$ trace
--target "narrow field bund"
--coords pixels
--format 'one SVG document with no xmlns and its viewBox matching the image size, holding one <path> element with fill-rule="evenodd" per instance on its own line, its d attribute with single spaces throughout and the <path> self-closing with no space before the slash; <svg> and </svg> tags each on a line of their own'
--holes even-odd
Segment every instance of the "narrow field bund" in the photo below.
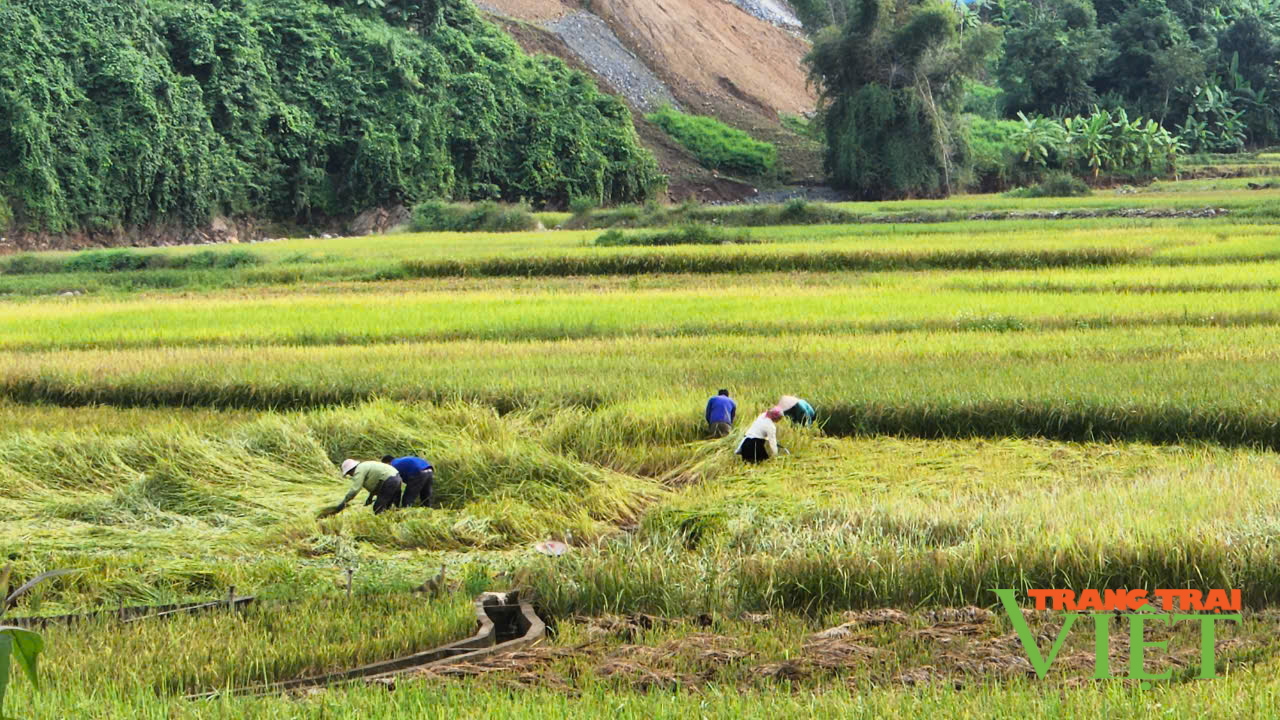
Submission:
<svg viewBox="0 0 1280 720">
<path fill-rule="evenodd" d="M 661 208 L 622 207 L 572 216 L 561 225 L 567 229 L 652 228 L 691 222 L 702 222 L 734 227 L 851 224 L 915 224 L 975 221 L 990 221 L 1111 219 L 1202 219 L 1231 215 L 1262 220 L 1280 218 L 1280 192 L 1247 189 L 1247 178 L 1190 184 L 1186 190 L 1168 182 L 1124 194 L 1104 189 L 1085 197 L 1012 198 L 999 195 L 959 195 L 937 200 L 875 201 L 831 203 L 794 203 L 783 205 L 766 204 L 724 207 L 688 206 Z M 1273 174 L 1277 166 L 1263 166 L 1257 176 Z"/>
<path fill-rule="evenodd" d="M 764 273 L 777 272 L 874 272 L 952 270 L 1014 270 L 1105 267 L 1124 265 L 1134 266 L 1147 263 L 1172 267 L 1232 263 L 1265 263 L 1280 260 L 1280 252 L 1196 257 L 1154 257 L 1148 252 L 1099 248 L 1095 249 L 1030 251 L 975 251 L 944 253 L 887 253 L 867 251 L 827 251 L 808 253 L 741 254 L 737 256 L 722 252 L 698 257 L 681 253 L 638 255 L 617 254 L 598 257 L 497 258 L 480 261 L 404 261 L 399 269 L 372 275 L 371 281 L 484 277 L 568 277 L 602 275 Z"/>
<path fill-rule="evenodd" d="M 979 293 L 1007 292 L 1012 293 L 1099 294 L 1152 294 L 1169 293 L 1173 294 L 1255 292 L 1272 292 L 1280 290 L 1280 282 L 1275 281 L 1230 283 L 1204 283 L 1188 282 L 1155 284 L 1130 283 L 1094 284 L 1071 284 L 1059 282 L 1042 281 L 1038 282 L 1008 283 L 992 282 L 974 284 L 960 283 L 947 284 L 947 288 Z"/>
</svg>

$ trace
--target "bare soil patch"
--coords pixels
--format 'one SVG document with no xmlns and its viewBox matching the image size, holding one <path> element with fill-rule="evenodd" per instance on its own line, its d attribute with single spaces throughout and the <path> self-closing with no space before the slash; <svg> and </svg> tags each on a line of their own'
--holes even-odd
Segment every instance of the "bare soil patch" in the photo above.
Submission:
<svg viewBox="0 0 1280 720">
<path fill-rule="evenodd" d="M 683 93 L 694 104 L 714 99 L 762 108 L 775 116 L 781 112 L 800 114 L 813 110 L 817 98 L 807 86 L 803 58 L 810 48 L 803 38 L 760 19 L 732 3 L 715 0 L 594 0 L 590 10 L 610 25 L 619 39 L 679 94 Z M 555 21 L 583 8 L 579 4 L 552 0 L 481 0 L 500 15 L 539 24 Z"/>
<path fill-rule="evenodd" d="M 576 695 L 578 680 L 585 675 L 608 679 L 636 691 L 696 690 L 705 686 L 776 687 L 780 682 L 796 690 L 846 685 L 857 688 L 900 685 L 953 687 L 1001 683 L 1036 677 L 1022 644 L 1003 617 L 985 609 L 969 607 L 906 612 L 892 608 L 846 613 L 841 624 L 812 633 L 795 647 L 761 652 L 758 634 L 771 632 L 777 619 L 768 614 L 751 614 L 729 623 L 737 632 L 708 617 L 677 619 L 646 615 L 578 617 L 568 621 L 583 628 L 589 640 L 572 647 L 546 645 L 465 665 L 446 666 L 427 673 L 439 677 L 482 677 L 501 684 L 545 687 Z M 1174 669 L 1174 682 L 1187 681 L 1199 671 L 1199 625 L 1185 623 L 1185 627 L 1147 626 L 1146 641 L 1168 640 L 1168 651 L 1149 647 L 1145 655 L 1148 672 Z M 1244 630 L 1222 627 L 1215 650 L 1221 668 L 1273 657 L 1277 649 L 1271 630 L 1275 621 L 1258 614 Z M 1074 687 L 1094 682 L 1093 627 L 1088 619 L 1077 622 L 1045 681 L 1050 687 Z M 1043 652 L 1050 647 L 1062 626 L 1061 613 L 1024 612 Z M 1127 627 L 1115 626 L 1109 646 L 1111 671 L 1120 676 L 1126 675 L 1129 653 Z"/>
</svg>

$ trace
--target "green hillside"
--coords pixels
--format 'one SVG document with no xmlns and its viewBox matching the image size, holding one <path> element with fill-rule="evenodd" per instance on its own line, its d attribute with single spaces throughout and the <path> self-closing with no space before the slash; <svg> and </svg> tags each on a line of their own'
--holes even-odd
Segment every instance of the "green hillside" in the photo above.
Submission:
<svg viewBox="0 0 1280 720">
<path fill-rule="evenodd" d="M 196 226 L 222 214 L 306 223 L 353 216 L 367 208 L 429 198 L 527 200 L 536 204 L 562 203 L 581 196 L 603 203 L 643 200 L 659 178 L 653 158 L 639 144 L 626 106 L 556 59 L 526 56 L 508 36 L 481 19 L 468 0 L 333 0 L 117 0 L 10 0 L 0 4 L 0 231 L 107 231 L 164 222 Z"/>
</svg>

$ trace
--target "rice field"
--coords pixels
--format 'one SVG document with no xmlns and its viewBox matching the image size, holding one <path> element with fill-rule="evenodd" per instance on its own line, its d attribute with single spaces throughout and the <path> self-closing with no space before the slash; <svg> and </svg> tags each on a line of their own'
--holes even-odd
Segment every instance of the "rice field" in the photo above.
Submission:
<svg viewBox="0 0 1280 720">
<path fill-rule="evenodd" d="M 0 298 L 10 301 L 69 294 L 73 297 L 212 291 L 275 293 L 318 289 L 372 292 L 376 289 L 444 288 L 491 279 L 496 287 L 538 278 L 551 286 L 576 278 L 643 281 L 655 275 L 702 275 L 711 284 L 724 276 L 788 273 L 883 273 L 893 271 L 1038 270 L 1055 268 L 1256 265 L 1277 259 L 1275 227 L 1268 218 L 1250 220 L 1244 212 L 1192 221 L 1143 217 L 847 224 L 741 228 L 750 243 L 706 246 L 594 247 L 599 231 L 478 234 L 443 233 L 387 235 L 372 247 L 363 239 L 273 241 L 223 250 L 184 248 L 21 255 L 0 261 Z M 75 258 L 96 254 L 105 259 L 118 252 L 138 258 L 167 258 L 150 268 L 88 273 Z M 174 267 L 181 258 L 198 254 L 241 258 L 245 262 L 226 268 Z"/>
<path fill-rule="evenodd" d="M 747 227 L 753 245 L 592 248 L 599 230 L 282 240 L 237 248 L 256 259 L 230 267 L 67 272 L 67 253 L 0 259 L 0 546 L 18 581 L 55 567 L 79 569 L 28 594 L 11 614 L 38 616 L 225 598 L 230 587 L 259 598 L 248 609 L 125 626 L 108 617 L 46 630 L 42 689 L 15 675 L 3 713 L 30 718 L 469 717 L 880 716 L 1043 717 L 1264 714 L 1276 703 L 1274 621 L 1280 602 L 1280 301 L 1280 228 L 1268 216 L 1277 193 L 1201 180 L 1125 194 L 1032 201 L 982 197 L 844 207 L 859 214 L 955 213 L 948 221 Z M 992 588 L 1241 588 L 1247 622 L 1222 640 L 1220 680 L 1195 682 L 1186 672 L 1151 688 L 1069 674 L 1047 683 L 1028 676 Z M 290 696 L 187 701 L 183 695 L 299 677 L 431 648 L 471 633 L 477 592 L 520 587 L 557 626 L 555 638 L 506 664 Z M 417 453 L 437 467 L 437 507 L 373 515 L 357 502 L 334 518 L 315 515 L 345 493 L 338 463 Z M 785 393 L 803 396 L 819 411 L 815 428 L 779 425 L 786 456 L 750 467 L 731 454 L 738 438 L 708 439 L 701 408 L 723 386 L 739 401 L 738 430 Z M 1113 208 L 1230 208 L 1226 216 L 969 219 L 973 214 Z M 902 614 L 818 644 L 814 635 L 866 612 Z M 533 549 L 543 539 L 568 543 L 564 557 L 545 557 Z M 1194 636 L 1173 632 L 1169 651 L 1194 646 Z M 175 257 L 209 248 L 132 250 Z M 1088 653 L 1084 631 L 1063 653 Z"/>
</svg>

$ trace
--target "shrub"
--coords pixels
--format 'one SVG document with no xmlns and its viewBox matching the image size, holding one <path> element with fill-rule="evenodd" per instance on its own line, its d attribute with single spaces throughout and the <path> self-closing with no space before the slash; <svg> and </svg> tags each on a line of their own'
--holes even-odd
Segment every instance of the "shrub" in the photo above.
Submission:
<svg viewBox="0 0 1280 720">
<path fill-rule="evenodd" d="M 429 201 L 415 206 L 409 228 L 415 232 L 444 231 L 465 232 L 476 231 L 509 232 L 534 230 L 538 225 L 538 221 L 527 205 L 503 206 L 491 201 L 472 204 L 458 204 L 439 201 Z"/>
<path fill-rule="evenodd" d="M 572 218 L 561 225 L 562 229 L 602 229 L 618 227 L 653 227 L 670 226 L 686 223 L 701 223 L 727 227 L 758 227 L 784 224 L 795 225 L 850 223 L 859 221 L 857 215 L 827 203 L 814 203 L 802 198 L 795 198 L 783 205 L 758 204 L 739 206 L 682 206 L 648 211 L 631 206 L 598 211 L 586 216 Z"/>
<path fill-rule="evenodd" d="M 8 204 L 3 196 L 0 196 L 0 232 L 5 232 L 9 227 L 13 220 L 13 214 Z"/>
<path fill-rule="evenodd" d="M 78 253 L 66 262 L 64 269 L 69 272 L 114 272 L 145 269 L 148 265 L 151 257 L 131 250 L 122 249 L 120 250 L 94 251 Z"/>
<path fill-rule="evenodd" d="M 611 230 L 598 237 L 593 244 L 597 246 L 611 247 L 618 246 L 658 246 L 681 245 L 712 245 L 736 243 L 740 244 L 760 242 L 743 233 L 730 233 L 722 229 L 698 224 L 687 224 L 673 229 L 652 233 L 625 235 L 619 230 Z"/>
<path fill-rule="evenodd" d="M 160 253 L 142 253 L 129 249 L 83 251 L 64 260 L 27 255 L 16 256 L 3 266 L 3 275 L 27 275 L 66 272 L 95 273 L 111 273 L 131 271 L 167 269 L 230 269 L 261 264 L 263 259 L 249 251 L 240 249 L 224 252 L 205 250 L 189 255 L 179 256 Z"/>
<path fill-rule="evenodd" d="M 1109 111 L 1095 106 L 1089 116 L 1078 115 L 1060 120 L 1018 113 L 1018 120 L 994 121 L 968 115 L 968 142 L 973 175 L 969 184 L 985 191 L 997 191 L 1013 185 L 1028 185 L 1041 181 L 1051 172 L 1087 175 L 1096 182 L 1104 170 L 1110 178 L 1122 177 L 1140 181 L 1174 171 L 1185 146 L 1153 120 L 1142 118 L 1130 119 L 1124 110 Z M 1063 184 L 1058 180 L 1055 187 L 1045 187 L 1038 191 L 1068 195 L 1081 195 L 1081 185 Z"/>
<path fill-rule="evenodd" d="M 762 175 L 771 171 L 776 161 L 777 149 L 772 144 L 756 140 L 746 133 L 709 117 L 684 114 L 670 107 L 666 107 L 646 117 L 649 121 L 660 127 L 683 146 L 692 152 L 701 164 L 708 168 L 752 175 Z"/>
<path fill-rule="evenodd" d="M 965 83 L 966 92 L 962 112 L 993 120 L 999 118 L 1001 114 L 1000 102 L 1001 90 L 974 80 L 970 80 Z"/>
<path fill-rule="evenodd" d="M 985 192 L 994 192 L 1004 190 L 1015 184 L 1034 180 L 1036 167 L 1018 162 L 1020 157 L 1015 139 L 1021 129 L 1018 121 L 1002 120 L 992 120 L 969 114 L 967 128 L 972 178 L 968 185 Z"/>
<path fill-rule="evenodd" d="M 787 201 L 783 206 L 779 214 L 781 220 L 788 223 L 793 223 L 799 221 L 807 216 L 809 212 L 809 204 L 807 199 L 798 197 Z"/>
<path fill-rule="evenodd" d="M 586 217 L 599 207 L 599 203 L 593 198 L 586 196 L 577 196 L 572 199 L 569 204 L 569 209 L 574 217 Z"/>
<path fill-rule="evenodd" d="M 817 86 L 827 145 L 825 164 L 829 183 L 867 200 L 946 196 L 964 179 L 964 140 L 951 131 L 958 123 L 967 78 L 979 78 L 999 39 L 996 29 L 980 25 L 962 34 L 956 30 L 961 17 L 946 4 L 922 0 L 865 0 L 847 3 L 852 16 L 843 26 L 818 33 L 806 58 L 812 82 Z"/>
<path fill-rule="evenodd" d="M 62 263 L 57 260 L 42 258 L 28 254 L 12 257 L 3 267 L 3 274 L 10 275 L 22 275 L 58 272 L 62 267 Z"/>
<path fill-rule="evenodd" d="M 788 130 L 802 137 L 819 142 L 824 142 L 822 123 L 803 117 L 784 113 L 780 116 L 782 126 Z"/>
<path fill-rule="evenodd" d="M 170 267 L 200 269 L 230 269 L 243 266 L 257 265 L 261 263 L 261 258 L 245 250 L 234 250 L 227 252 L 217 252 L 210 250 L 204 250 L 191 255 L 175 258 L 168 263 Z"/>
<path fill-rule="evenodd" d="M 1092 195 L 1092 191 L 1084 181 L 1065 172 L 1052 172 L 1047 175 L 1044 181 L 1034 185 L 1009 191 L 1005 196 L 1019 198 L 1060 197 L 1076 197 Z"/>
<path fill-rule="evenodd" d="M 828 26 L 841 24 L 846 21 L 848 12 L 847 4 L 841 0 L 791 0 L 790 5 L 796 16 L 801 22 L 804 28 L 808 33 L 813 34 Z"/>
</svg>

